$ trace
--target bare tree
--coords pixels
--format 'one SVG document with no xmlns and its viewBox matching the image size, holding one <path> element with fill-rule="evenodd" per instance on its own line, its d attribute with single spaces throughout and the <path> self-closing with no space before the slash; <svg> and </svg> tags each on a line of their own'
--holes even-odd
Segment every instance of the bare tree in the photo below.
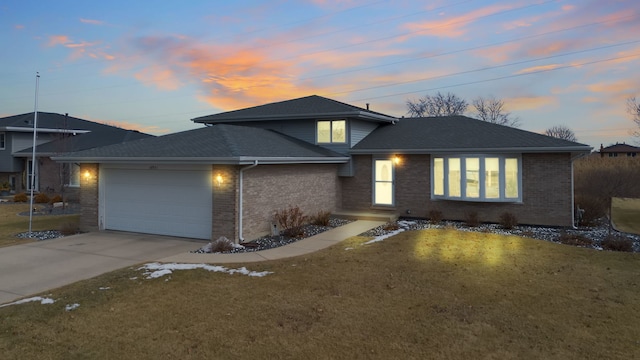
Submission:
<svg viewBox="0 0 640 360">
<path fill-rule="evenodd" d="M 435 116 L 437 117 L 442 116 L 461 115 L 466 111 L 468 104 L 465 100 L 452 93 L 443 94 L 439 92 L 435 95 L 427 95 L 414 101 L 410 100 L 407 100 L 408 115 L 412 117 Z"/>
<path fill-rule="evenodd" d="M 575 134 L 571 129 L 566 126 L 562 125 L 557 125 L 552 127 L 545 130 L 545 135 L 561 139 L 570 141 L 577 142 L 577 138 Z"/>
<path fill-rule="evenodd" d="M 627 109 L 628 113 L 632 116 L 632 119 L 637 126 L 637 128 L 632 131 L 632 135 L 636 137 L 640 138 L 640 103 L 635 97 L 631 97 L 627 99 Z"/>
<path fill-rule="evenodd" d="M 497 99 L 492 96 L 486 97 L 479 96 L 472 101 L 472 104 L 475 110 L 474 115 L 479 119 L 488 122 L 496 124 L 514 127 L 519 127 L 519 118 L 506 111 L 503 100 Z"/>
</svg>

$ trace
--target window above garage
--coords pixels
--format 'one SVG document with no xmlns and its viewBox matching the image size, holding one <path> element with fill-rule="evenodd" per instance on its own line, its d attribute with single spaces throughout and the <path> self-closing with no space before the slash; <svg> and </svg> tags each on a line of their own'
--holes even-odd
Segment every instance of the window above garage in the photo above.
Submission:
<svg viewBox="0 0 640 360">
<path fill-rule="evenodd" d="M 520 202 L 522 198 L 521 159 L 520 155 L 449 155 L 445 156 L 433 156 L 432 161 L 431 198 L 436 199 L 445 199 L 467 201 L 490 202 Z"/>
<path fill-rule="evenodd" d="M 343 144 L 346 143 L 347 138 L 346 135 L 346 120 L 317 120 L 317 144 L 339 143 Z"/>
</svg>

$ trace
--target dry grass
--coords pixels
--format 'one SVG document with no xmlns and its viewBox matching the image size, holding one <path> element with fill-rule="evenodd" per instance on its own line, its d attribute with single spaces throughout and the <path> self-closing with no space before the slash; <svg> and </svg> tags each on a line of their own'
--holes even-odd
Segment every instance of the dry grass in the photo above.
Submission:
<svg viewBox="0 0 640 360">
<path fill-rule="evenodd" d="M 640 356 L 640 302 L 639 298 L 640 256 L 636 254 L 595 251 L 522 238 L 446 230 L 407 231 L 381 242 L 363 246 L 366 238 L 356 237 L 309 256 L 248 265 L 250 270 L 275 272 L 263 278 L 211 273 L 200 270 L 176 272 L 169 277 L 142 281 L 140 271 L 125 269 L 53 291 L 50 296 L 58 301 L 53 305 L 27 304 L 0 308 L 0 351 L 4 359 L 44 358 L 49 359 L 165 358 L 186 359 L 369 359 L 587 359 L 636 358 Z M 79 309 L 66 313 L 64 306 L 79 302 Z"/>
<path fill-rule="evenodd" d="M 0 247 L 14 245 L 34 241 L 30 239 L 20 239 L 15 237 L 15 234 L 28 231 L 29 225 L 29 216 L 18 216 L 17 214 L 22 212 L 29 211 L 29 204 L 0 204 Z M 33 216 L 32 230 L 36 231 L 47 230 L 58 230 L 63 223 L 77 223 L 80 215 L 61 215 L 59 216 Z"/>
<path fill-rule="evenodd" d="M 640 199 L 622 198 L 613 198 L 611 203 L 612 209 L 612 218 L 616 228 L 620 231 L 640 235 Z"/>
</svg>

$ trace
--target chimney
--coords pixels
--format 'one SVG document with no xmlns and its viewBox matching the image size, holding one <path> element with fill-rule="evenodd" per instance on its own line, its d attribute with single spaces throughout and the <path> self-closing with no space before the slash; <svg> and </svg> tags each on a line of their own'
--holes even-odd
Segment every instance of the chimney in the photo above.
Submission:
<svg viewBox="0 0 640 360">
<path fill-rule="evenodd" d="M 367 103 L 366 104 L 366 109 L 369 110 L 369 105 L 371 104 Z"/>
</svg>

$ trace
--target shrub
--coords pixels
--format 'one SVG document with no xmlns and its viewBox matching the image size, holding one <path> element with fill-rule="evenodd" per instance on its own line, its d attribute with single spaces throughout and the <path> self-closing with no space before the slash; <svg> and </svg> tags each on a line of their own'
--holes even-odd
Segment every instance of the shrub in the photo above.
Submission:
<svg viewBox="0 0 640 360">
<path fill-rule="evenodd" d="M 37 203 L 41 204 L 45 203 L 49 203 L 50 199 L 45 193 L 38 193 L 34 198 L 34 202 Z"/>
<path fill-rule="evenodd" d="M 13 201 L 16 202 L 27 202 L 28 200 L 28 198 L 26 194 L 25 193 L 21 193 L 14 195 Z"/>
<path fill-rule="evenodd" d="M 499 222 L 501 226 L 505 229 L 512 229 L 516 226 L 518 225 L 518 220 L 516 216 L 512 213 L 508 212 L 505 212 L 500 215 Z"/>
<path fill-rule="evenodd" d="M 399 227 L 397 223 L 395 222 L 389 222 L 384 225 L 383 228 L 386 231 L 394 231 L 399 229 Z"/>
<path fill-rule="evenodd" d="M 329 226 L 330 224 L 330 220 L 331 212 L 327 211 L 318 211 L 315 215 L 311 216 L 310 223 L 314 225 L 321 226 Z"/>
<path fill-rule="evenodd" d="M 297 206 L 295 207 L 289 206 L 289 208 L 283 209 L 278 211 L 273 215 L 276 221 L 284 235 L 291 237 L 299 237 L 304 235 L 303 230 L 303 226 L 308 222 L 308 217 L 304 215 L 303 211 Z"/>
<path fill-rule="evenodd" d="M 61 196 L 60 195 L 56 195 L 50 199 L 49 202 L 49 203 L 54 204 L 52 203 L 62 202 L 63 200 Z"/>
<path fill-rule="evenodd" d="M 467 226 L 472 227 L 476 227 L 480 225 L 480 221 L 479 218 L 478 213 L 474 211 L 470 211 L 465 214 L 465 220 L 464 220 Z"/>
<path fill-rule="evenodd" d="M 441 211 L 434 209 L 433 209 L 428 212 L 428 216 L 430 221 L 430 223 L 435 224 L 440 223 L 443 219 L 443 215 Z"/>
<path fill-rule="evenodd" d="M 603 240 L 601 244 L 602 248 L 606 250 L 628 252 L 633 252 L 633 241 L 627 237 L 623 235 L 610 234 Z"/>
<path fill-rule="evenodd" d="M 213 253 L 218 252 L 222 252 L 231 251 L 233 248 L 233 242 L 227 238 L 223 236 L 221 237 L 220 237 L 216 240 L 211 242 L 211 252 Z"/>
<path fill-rule="evenodd" d="M 592 226 L 597 224 L 599 220 L 607 215 L 609 208 L 609 199 L 601 197 L 582 195 L 580 197 L 576 197 L 576 204 L 578 208 L 583 211 L 578 226 Z"/>
<path fill-rule="evenodd" d="M 592 240 L 584 236 L 576 234 L 570 234 L 563 231 L 558 238 L 558 241 L 563 244 L 575 246 L 592 246 L 593 242 Z"/>
<path fill-rule="evenodd" d="M 73 235 L 79 233 L 79 226 L 78 222 L 65 222 L 60 225 L 59 230 L 61 234 L 66 236 L 71 235 Z"/>
</svg>

